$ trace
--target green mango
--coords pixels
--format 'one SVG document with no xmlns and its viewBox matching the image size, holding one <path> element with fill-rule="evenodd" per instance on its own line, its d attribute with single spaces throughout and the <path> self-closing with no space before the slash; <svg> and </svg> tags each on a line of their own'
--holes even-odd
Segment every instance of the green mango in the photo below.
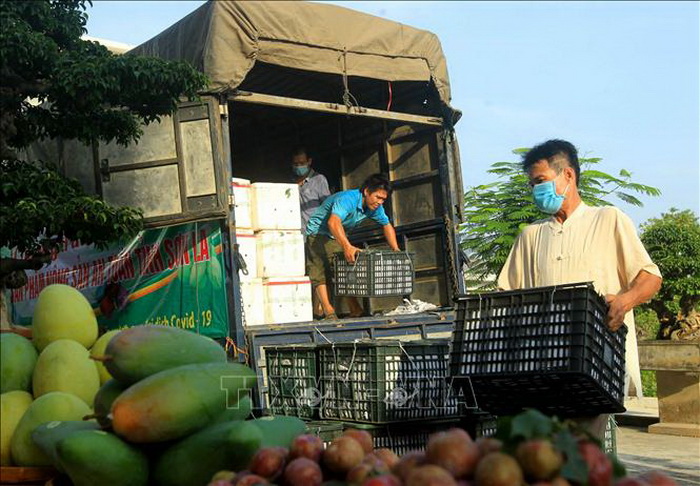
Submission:
<svg viewBox="0 0 700 486">
<path fill-rule="evenodd" d="M 99 374 L 94 361 L 90 359 L 88 350 L 78 342 L 68 339 L 60 339 L 50 343 L 40 354 L 33 372 L 33 388 L 35 398 L 50 392 L 59 391 L 74 394 L 83 400 L 86 404 L 91 405 L 99 388 Z"/>
<path fill-rule="evenodd" d="M 187 364 L 206 363 L 225 363 L 227 359 L 225 351 L 218 343 L 211 338 L 182 329 L 171 327 L 142 325 L 122 330 L 109 341 L 103 357 L 96 356 L 92 358 L 101 360 L 112 377 L 126 385 L 130 385 L 159 372 Z"/>
<path fill-rule="evenodd" d="M 303 421 L 296 417 L 288 416 L 267 416 L 248 421 L 260 429 L 263 437 L 261 445 L 262 448 L 279 446 L 289 448 L 296 437 L 306 433 L 306 425 Z"/>
<path fill-rule="evenodd" d="M 125 442 L 115 435 L 101 430 L 85 430 L 74 432 L 56 443 L 56 454 L 61 465 L 68 475 L 75 486 L 147 486 L 149 473 L 148 461 L 144 453 L 134 446 Z"/>
<path fill-rule="evenodd" d="M 109 415 L 111 412 L 111 407 L 114 401 L 127 387 L 114 379 L 111 379 L 102 385 L 95 396 L 93 408 L 95 417 L 100 425 L 104 428 L 111 428 L 111 419 Z"/>
<path fill-rule="evenodd" d="M 237 363 L 204 363 L 187 365 L 165 370 L 148 377 L 129 387 L 116 398 L 111 409 L 113 430 L 128 441 L 136 443 L 157 442 L 178 439 L 205 427 L 249 393 L 255 384 L 256 374 L 252 369 Z"/>
<path fill-rule="evenodd" d="M 56 448 L 58 442 L 69 435 L 81 430 L 99 430 L 100 426 L 95 420 L 77 420 L 75 421 L 55 421 L 44 423 L 36 427 L 31 435 L 32 439 L 37 446 L 50 458 L 52 465 L 60 471 L 65 472 L 58 459 Z"/>
<path fill-rule="evenodd" d="M 69 339 L 79 342 L 84 348 L 89 349 L 94 343 L 98 336 L 98 324 L 93 308 L 85 296 L 78 290 L 70 286 L 62 284 L 52 284 L 45 287 L 40 293 L 34 308 L 32 320 L 32 338 L 35 345 L 40 352 L 52 342 L 61 339 Z"/>
<path fill-rule="evenodd" d="M 90 349 L 90 356 L 93 357 L 97 356 L 98 357 L 104 356 L 105 350 L 109 342 L 116 334 L 120 332 L 119 330 L 111 330 L 100 336 Z M 101 361 L 96 361 L 96 365 L 98 370 L 100 381 L 100 385 L 102 385 L 112 378 L 112 377 L 104 365 Z"/>
<path fill-rule="evenodd" d="M 16 390 L 31 391 L 32 375 L 38 356 L 37 351 L 31 341 L 18 334 L 9 332 L 7 333 L 0 333 L 0 393 L 4 393 Z"/>
<path fill-rule="evenodd" d="M 35 399 L 30 405 L 20 420 L 11 439 L 11 453 L 13 463 L 18 466 L 48 466 L 52 465 L 50 458 L 32 439 L 31 435 L 36 428 L 43 423 L 55 421 L 77 421 L 92 412 L 85 402 L 76 396 L 65 392 L 50 392 Z"/>
<path fill-rule="evenodd" d="M 238 401 L 238 402 L 229 407 L 210 423 L 211 425 L 225 422 L 245 420 L 249 418 L 252 412 L 252 399 L 248 396 L 243 396 Z"/>
<path fill-rule="evenodd" d="M 229 422 L 212 425 L 189 436 L 174 444 L 161 455 L 155 463 L 153 469 L 153 479 L 158 486 L 177 486 L 206 485 L 216 472 L 226 469 L 237 471 L 245 469 L 261 445 L 263 436 L 262 431 L 250 421 L 229 421 Z"/>
<path fill-rule="evenodd" d="M 0 466 L 8 466 L 12 465 L 11 454 L 11 440 L 14 432 L 20 420 L 33 401 L 32 395 L 26 391 L 18 390 L 13 390 L 0 395 Z"/>
</svg>

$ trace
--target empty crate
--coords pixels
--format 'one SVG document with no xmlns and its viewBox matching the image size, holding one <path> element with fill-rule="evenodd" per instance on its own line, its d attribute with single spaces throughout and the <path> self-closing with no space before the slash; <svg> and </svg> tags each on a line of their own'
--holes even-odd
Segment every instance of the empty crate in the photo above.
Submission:
<svg viewBox="0 0 700 486">
<path fill-rule="evenodd" d="M 399 421 L 433 419 L 459 416 L 458 397 L 453 394 L 447 378 L 448 364 L 448 341 L 426 340 L 405 342 L 380 340 L 382 341 L 363 341 L 319 346 L 321 398 L 320 418 L 369 423 L 386 423 Z"/>
<path fill-rule="evenodd" d="M 404 252 L 396 252 L 388 250 L 364 250 L 357 254 L 355 263 L 348 263 L 341 252 L 334 256 L 334 268 L 333 281 L 336 295 L 341 296 L 376 297 L 401 296 L 412 294 L 415 274 L 412 261 L 412 255 Z"/>
<path fill-rule="evenodd" d="M 343 435 L 344 425 L 342 422 L 334 421 L 308 421 L 306 424 L 306 433 L 314 435 L 320 438 L 323 442 L 325 446 L 329 445 L 333 440 Z"/>
<path fill-rule="evenodd" d="M 320 401 L 320 392 L 318 384 L 318 353 L 315 345 L 291 345 L 289 346 L 274 346 L 265 348 L 268 388 L 268 394 L 270 413 L 277 415 L 287 415 L 310 419 L 315 418 Z"/>
<path fill-rule="evenodd" d="M 514 291 L 494 292 L 460 297 L 458 304 L 450 367 L 454 383 L 463 389 L 472 388 L 479 408 L 497 415 L 515 414 L 524 408 L 536 408 L 544 412 L 561 416 L 595 415 L 601 413 L 617 413 L 623 411 L 626 326 L 613 333 L 606 326 L 607 306 L 590 283 L 581 283 Z"/>
</svg>

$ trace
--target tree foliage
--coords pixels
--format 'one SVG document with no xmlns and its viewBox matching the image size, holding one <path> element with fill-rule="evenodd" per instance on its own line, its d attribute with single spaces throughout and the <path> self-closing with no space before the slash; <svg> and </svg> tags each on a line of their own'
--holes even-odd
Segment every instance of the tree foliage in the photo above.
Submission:
<svg viewBox="0 0 700 486">
<path fill-rule="evenodd" d="M 468 188 L 464 195 L 465 221 L 461 227 L 461 244 L 470 262 L 467 274 L 467 284 L 468 288 L 488 289 L 493 287 L 494 279 L 502 267 L 517 236 L 523 227 L 547 216 L 535 207 L 527 177 L 519 162 L 495 162 L 488 171 L 499 179 L 488 184 Z M 594 168 L 601 162 L 602 158 L 579 158 L 581 171 L 578 189 L 583 201 L 590 206 L 610 205 L 609 198 L 613 195 L 626 203 L 638 206 L 644 205 L 635 195 L 659 196 L 660 191 L 653 187 L 633 182 L 631 173 L 623 169 L 616 177 Z M 527 152 L 529 148 L 513 149 L 514 154 L 521 155 Z"/>
<path fill-rule="evenodd" d="M 104 247 L 114 240 L 115 236 L 134 236 L 141 228 L 139 211 L 131 208 L 112 208 L 103 201 L 92 196 L 85 195 L 78 182 L 62 177 L 53 167 L 43 167 L 14 160 L 1 161 L 3 180 L 0 189 L 3 204 L 0 208 L 0 225 L 3 229 L 0 246 L 15 247 L 18 251 L 30 254 L 40 254 L 46 250 L 45 240 L 52 240 L 57 243 L 64 237 L 73 240 L 87 240 L 99 247 Z M 37 233 L 36 221 L 41 221 L 42 227 L 41 233 Z"/>
<path fill-rule="evenodd" d="M 86 31 L 88 0 L 46 0 L 16 1 L 0 0 L 0 149 L 0 170 L 2 202 L 0 209 L 0 245 L 15 247 L 32 255 L 46 252 L 46 247 L 66 237 L 102 246 L 111 241 L 134 236 L 142 226 L 140 212 L 126 208 L 112 208 L 97 197 L 85 194 L 77 182 L 65 178 L 52 166 L 59 161 L 18 160 L 17 151 L 45 138 L 77 139 L 88 145 L 101 141 L 107 143 L 114 141 L 124 146 L 137 141 L 142 134 L 141 126 L 160 120 L 161 116 L 173 113 L 179 100 L 184 97 L 192 99 L 206 86 L 207 77 L 186 63 L 128 55 L 115 55 L 102 45 L 80 38 Z M 0 277 L 10 271 L 4 260 Z"/>
<path fill-rule="evenodd" d="M 196 97 L 197 91 L 205 86 L 206 77 L 187 63 L 167 61 L 161 59 L 126 55 L 115 55 L 98 43 L 81 39 L 86 30 L 87 17 L 85 0 L 0 1 L 0 71 L 2 75 L 0 92 L 1 120 L 0 149 L 21 148 L 43 137 L 60 137 L 79 140 L 87 144 L 97 140 L 108 142 L 114 140 L 123 145 L 137 140 L 142 133 L 139 124 L 159 120 L 160 116 L 173 112 L 180 96 Z"/>
<path fill-rule="evenodd" d="M 700 325 L 696 314 L 700 309 L 700 226 L 697 216 L 690 210 L 680 211 L 672 207 L 669 212 L 663 214 L 658 218 L 652 218 L 641 225 L 641 239 L 654 262 L 658 265 L 663 277 L 663 282 L 660 290 L 647 306 L 655 312 L 661 325 L 659 337 L 669 338 L 674 334 L 680 335 L 699 331 L 695 329 L 696 321 Z"/>
</svg>

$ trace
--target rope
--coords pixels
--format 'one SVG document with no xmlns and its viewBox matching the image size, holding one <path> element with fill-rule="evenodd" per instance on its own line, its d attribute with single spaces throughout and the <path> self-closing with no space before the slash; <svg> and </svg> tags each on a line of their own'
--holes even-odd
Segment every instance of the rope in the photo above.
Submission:
<svg viewBox="0 0 700 486">
<path fill-rule="evenodd" d="M 450 266 L 449 273 L 451 288 L 452 286 L 453 297 L 459 295 L 459 285 L 457 279 L 458 272 L 457 265 L 454 258 L 454 247 L 452 239 L 452 231 L 451 233 L 452 223 L 448 215 L 444 215 L 445 233 L 445 237 L 447 245 L 448 258 L 449 266 Z"/>
<path fill-rule="evenodd" d="M 314 330 L 324 339 L 330 344 L 333 345 L 334 343 L 327 338 L 318 328 L 319 327 L 314 326 Z"/>
<path fill-rule="evenodd" d="M 357 347 L 357 342 L 353 340 L 353 352 L 350 363 L 347 370 L 345 379 L 343 380 L 346 382 L 348 381 L 350 377 L 349 376 L 351 371 L 354 364 L 354 360 L 356 355 Z"/>
<path fill-rule="evenodd" d="M 343 65 L 343 81 L 344 91 L 342 99 L 346 107 L 350 108 L 354 106 L 359 107 L 359 103 L 357 99 L 353 96 L 349 89 L 349 82 L 347 72 L 347 48 L 344 48 L 342 53 Z"/>
<path fill-rule="evenodd" d="M 243 348 L 238 347 L 233 339 L 229 338 L 231 337 L 226 337 L 225 340 L 225 350 L 228 354 L 229 349 L 233 349 L 234 353 L 238 354 L 238 353 L 242 354 L 246 357 L 246 361 L 248 356 L 248 352 Z"/>
<path fill-rule="evenodd" d="M 390 111 L 390 110 L 392 103 L 393 98 L 392 85 L 391 81 L 388 81 L 388 97 L 389 95 L 386 111 Z"/>
</svg>

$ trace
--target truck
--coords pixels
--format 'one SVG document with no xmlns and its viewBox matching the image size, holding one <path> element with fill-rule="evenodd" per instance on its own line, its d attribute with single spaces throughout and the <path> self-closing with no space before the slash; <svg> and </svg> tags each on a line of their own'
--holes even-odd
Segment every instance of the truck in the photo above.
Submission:
<svg viewBox="0 0 700 486">
<path fill-rule="evenodd" d="M 262 370 L 265 345 L 358 339 L 364 337 L 428 337 L 449 334 L 454 319 L 453 298 L 464 291 L 458 232 L 462 216 L 462 178 L 455 126 L 462 112 L 452 107 L 447 65 L 438 37 L 430 32 L 337 6 L 304 2 L 209 1 L 153 38 L 124 54 L 187 61 L 209 77 L 210 84 L 196 101 L 183 101 L 173 115 L 144 127 L 139 143 L 126 147 L 98 142 L 89 147 L 68 139 L 55 146 L 64 175 L 78 179 L 87 192 L 97 194 L 112 205 L 141 208 L 147 228 L 155 229 L 190 223 L 205 223 L 220 228 L 225 267 L 226 316 L 228 329 L 226 340 L 243 360 Z M 369 174 L 382 172 L 388 175 L 394 191 L 384 207 L 396 230 L 400 247 L 414 255 L 415 283 L 412 298 L 436 304 L 436 312 L 387 317 L 381 314 L 401 304 L 401 297 L 365 299 L 365 307 L 374 317 L 273 325 L 246 326 L 240 290 L 241 260 L 237 255 L 236 218 L 229 202 L 231 178 L 271 182 L 289 182 L 289 149 L 301 143 L 313 151 L 315 169 L 326 176 L 332 189 L 341 190 L 358 187 Z M 379 249 L 384 244 L 381 228 L 367 223 L 348 234 L 353 244 Z"/>
</svg>

